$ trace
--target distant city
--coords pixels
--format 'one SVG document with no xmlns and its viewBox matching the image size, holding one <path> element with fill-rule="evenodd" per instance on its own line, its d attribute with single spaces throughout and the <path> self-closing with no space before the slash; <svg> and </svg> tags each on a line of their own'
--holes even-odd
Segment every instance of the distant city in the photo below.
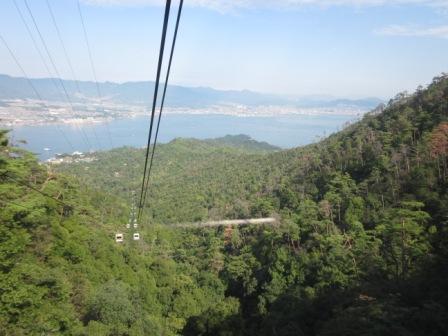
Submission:
<svg viewBox="0 0 448 336">
<path fill-rule="evenodd" d="M 53 123 L 75 124 L 88 123 L 98 123 L 108 121 L 119 118 L 132 118 L 149 114 L 148 108 L 136 105 L 135 106 L 106 102 L 102 103 L 94 102 L 87 104 L 78 103 L 70 105 L 60 102 L 39 101 L 30 99 L 22 100 L 17 99 L 13 100 L 0 100 L 0 124 L 4 126 L 25 125 L 35 125 Z M 290 106 L 252 106 L 228 104 L 222 105 L 213 105 L 205 108 L 171 107 L 164 109 L 164 114 L 192 114 L 199 115 L 203 114 L 224 115 L 243 117 L 249 117 L 254 116 L 265 117 L 287 115 L 339 115 L 360 116 L 369 110 L 353 107 L 324 107 L 302 108 Z"/>
<path fill-rule="evenodd" d="M 38 100 L 27 79 L 0 75 L 0 86 L 5 89 L 0 92 L 0 124 L 4 126 L 25 125 L 35 125 L 55 123 L 71 124 L 82 123 L 99 123 L 109 121 L 113 119 L 132 118 L 148 115 L 152 90 L 154 89 L 154 82 L 138 82 L 118 84 L 114 83 L 100 83 L 101 96 L 98 97 L 94 82 L 85 82 L 61 81 L 53 79 L 31 79 L 42 100 Z M 288 115 L 338 115 L 359 116 L 381 104 L 381 99 L 375 98 L 367 98 L 355 100 L 313 96 L 294 99 L 248 91 L 226 91 L 207 88 L 194 88 L 170 85 L 168 89 L 167 105 L 163 113 L 170 114 L 223 115 L 243 117 L 264 117 Z M 65 98 L 57 84 L 63 82 L 68 94 Z"/>
</svg>

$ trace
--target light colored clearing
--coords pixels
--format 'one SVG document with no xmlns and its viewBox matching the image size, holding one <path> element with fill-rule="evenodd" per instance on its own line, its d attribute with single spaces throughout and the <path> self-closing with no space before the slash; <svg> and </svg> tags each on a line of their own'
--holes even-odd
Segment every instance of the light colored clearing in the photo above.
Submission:
<svg viewBox="0 0 448 336">
<path fill-rule="evenodd" d="M 245 219 L 228 220 L 213 221 L 193 223 L 177 224 L 170 226 L 177 227 L 193 228 L 210 227 L 229 226 L 252 225 L 273 225 L 277 223 L 277 219 L 272 217 L 267 218 Z"/>
</svg>

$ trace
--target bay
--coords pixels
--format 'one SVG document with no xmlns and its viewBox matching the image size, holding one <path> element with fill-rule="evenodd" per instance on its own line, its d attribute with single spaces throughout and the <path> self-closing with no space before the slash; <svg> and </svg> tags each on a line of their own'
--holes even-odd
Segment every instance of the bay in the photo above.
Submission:
<svg viewBox="0 0 448 336">
<path fill-rule="evenodd" d="M 169 114 L 162 118 L 159 136 L 159 142 L 166 143 L 178 137 L 199 139 L 214 138 L 229 135 L 246 134 L 258 141 L 264 141 L 282 148 L 290 148 L 311 143 L 340 129 L 348 122 L 352 122 L 358 117 L 351 115 L 289 115 L 261 117 L 240 117 L 236 116 L 204 114 L 200 115 L 190 114 Z M 84 152 L 102 150 L 125 146 L 142 147 L 146 145 L 150 120 L 149 116 L 113 120 L 107 123 L 91 123 L 79 125 L 67 124 L 21 125 L 14 126 L 11 131 L 13 142 L 35 153 L 42 160 L 46 160 L 52 157 L 57 153 L 71 153 L 75 151 Z M 27 141 L 23 145 L 20 140 Z"/>
</svg>

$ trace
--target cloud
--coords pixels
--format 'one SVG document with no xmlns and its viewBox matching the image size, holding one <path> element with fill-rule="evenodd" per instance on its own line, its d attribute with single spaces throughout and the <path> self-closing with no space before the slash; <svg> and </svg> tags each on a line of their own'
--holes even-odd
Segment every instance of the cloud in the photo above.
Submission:
<svg viewBox="0 0 448 336">
<path fill-rule="evenodd" d="M 420 37 L 427 37 L 444 38 L 448 39 L 448 25 L 437 26 L 433 27 L 417 27 L 398 25 L 390 25 L 392 26 L 385 27 L 375 31 L 375 33 L 379 35 L 390 36 L 397 36 Z"/>
<path fill-rule="evenodd" d="M 224 12 L 246 9 L 267 8 L 288 9 L 299 8 L 309 6 L 327 7 L 342 6 L 360 7 L 392 5 L 420 5 L 448 9 L 448 0 L 186 0 L 185 4 L 192 7 L 201 7 Z M 161 6 L 166 2 L 163 0 L 82 0 L 85 4 L 103 6 Z"/>
</svg>

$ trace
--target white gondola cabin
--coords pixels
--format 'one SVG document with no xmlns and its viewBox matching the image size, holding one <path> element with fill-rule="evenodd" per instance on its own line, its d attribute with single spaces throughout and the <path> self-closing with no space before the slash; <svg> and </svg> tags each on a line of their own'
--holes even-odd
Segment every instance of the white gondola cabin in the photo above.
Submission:
<svg viewBox="0 0 448 336">
<path fill-rule="evenodd" d="M 134 220 L 133 227 L 136 228 L 138 227 L 137 220 Z"/>
<path fill-rule="evenodd" d="M 140 234 L 138 233 L 134 233 L 133 236 L 133 240 L 140 240 Z"/>
<path fill-rule="evenodd" d="M 126 227 L 128 230 L 131 226 L 131 224 L 129 223 L 128 224 L 127 222 Z"/>
<path fill-rule="evenodd" d="M 115 236 L 115 241 L 118 243 L 122 243 L 124 241 L 124 237 L 122 233 L 117 233 Z"/>
</svg>

